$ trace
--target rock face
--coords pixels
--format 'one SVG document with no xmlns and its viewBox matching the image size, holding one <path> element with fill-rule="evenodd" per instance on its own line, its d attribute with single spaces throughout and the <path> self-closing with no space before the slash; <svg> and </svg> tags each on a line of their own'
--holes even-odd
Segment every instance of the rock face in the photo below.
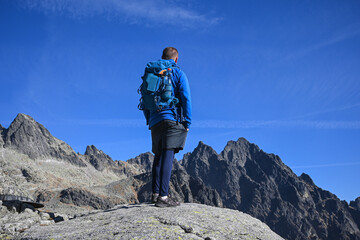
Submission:
<svg viewBox="0 0 360 240">
<path fill-rule="evenodd" d="M 351 201 L 350 204 L 351 207 L 355 208 L 355 209 L 360 211 L 360 197 L 357 197 L 355 201 Z"/>
<path fill-rule="evenodd" d="M 355 201 L 351 201 L 350 204 L 351 205 L 347 208 L 348 210 L 351 214 L 354 220 L 358 225 L 359 229 L 360 227 L 360 197 L 357 197 Z"/>
<path fill-rule="evenodd" d="M 142 204 L 138 205 L 121 205 L 109 210 L 96 212 L 88 215 L 54 225 L 32 228 L 26 231 L 19 236 L 24 239 L 133 239 L 225 239 L 258 239 L 277 240 L 283 239 L 273 232 L 264 224 L 258 220 L 246 214 L 234 210 L 211 207 L 206 205 L 190 204 L 183 204 L 179 207 L 173 208 L 160 209 L 148 204 Z"/>
<path fill-rule="evenodd" d="M 83 166 L 87 166 L 84 162 L 80 160 L 78 156 L 69 145 L 62 141 L 52 136 L 48 130 L 42 125 L 37 122 L 31 117 L 27 115 L 23 114 L 18 114 L 16 118 L 5 132 L 4 139 L 5 144 L 4 147 L 7 148 L 14 149 L 29 156 L 30 158 L 35 159 L 54 158 L 64 160 L 76 165 Z"/>
<path fill-rule="evenodd" d="M 141 154 L 140 155 L 125 162 L 123 161 L 116 161 L 116 163 L 120 172 L 125 175 L 130 177 L 133 176 L 147 172 L 150 172 L 152 168 L 152 164 L 154 159 L 154 156 L 149 152 Z"/>
<path fill-rule="evenodd" d="M 4 135 L 5 131 L 4 133 L 5 129 L 0 123 L 0 148 L 3 148 L 4 143 L 4 139 L 2 138 L 4 138 L 3 133 Z"/>
<path fill-rule="evenodd" d="M 146 172 L 150 172 L 152 169 L 152 165 L 154 158 L 153 154 L 152 154 L 149 152 L 141 154 L 140 155 L 134 158 L 128 160 L 127 163 L 132 165 L 134 168 L 138 170 L 137 174 L 145 173 Z"/>
<path fill-rule="evenodd" d="M 89 206 L 95 209 L 106 209 L 110 208 L 114 206 L 114 204 L 108 200 L 99 197 L 91 193 L 91 192 L 80 189 L 69 188 L 62 191 L 61 190 L 60 197 L 60 201 L 64 203 L 71 204 L 73 204 L 77 206 Z"/>
<path fill-rule="evenodd" d="M 94 166 L 97 170 L 101 171 L 108 167 L 114 167 L 116 166 L 115 162 L 111 159 L 111 157 L 106 154 L 102 151 L 97 149 L 94 145 L 90 145 L 92 146 L 87 146 L 86 150 L 85 155 L 90 164 Z"/>
</svg>

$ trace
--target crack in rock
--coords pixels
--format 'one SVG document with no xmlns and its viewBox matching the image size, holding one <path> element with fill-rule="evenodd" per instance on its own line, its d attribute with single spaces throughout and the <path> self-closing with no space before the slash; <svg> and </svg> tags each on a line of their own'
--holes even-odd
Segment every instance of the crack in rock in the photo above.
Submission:
<svg viewBox="0 0 360 240">
<path fill-rule="evenodd" d="M 160 217 L 156 217 L 156 218 L 160 223 L 171 226 L 179 226 L 185 233 L 189 234 L 193 234 L 199 237 L 204 239 L 205 240 L 215 240 L 209 237 L 206 237 L 204 238 L 201 233 L 195 232 L 193 227 L 184 225 L 173 221 L 170 221 L 166 219 Z"/>
<path fill-rule="evenodd" d="M 188 227 L 184 225 L 179 225 L 185 232 L 186 233 L 193 233 L 194 231 L 194 229 L 190 226 Z"/>
</svg>

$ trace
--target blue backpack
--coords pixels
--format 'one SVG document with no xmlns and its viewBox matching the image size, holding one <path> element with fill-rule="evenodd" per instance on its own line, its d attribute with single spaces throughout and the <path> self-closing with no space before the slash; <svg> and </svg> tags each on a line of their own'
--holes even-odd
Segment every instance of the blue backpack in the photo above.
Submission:
<svg viewBox="0 0 360 240">
<path fill-rule="evenodd" d="M 172 82 L 171 72 L 173 68 L 178 68 L 175 64 L 169 61 L 163 60 L 158 60 L 160 61 L 149 62 L 146 67 L 144 76 L 141 77 L 143 81 L 141 85 L 138 90 L 138 93 L 141 94 L 140 102 L 138 106 L 139 110 L 160 111 L 164 109 L 171 109 L 175 108 L 179 101 L 175 96 L 173 87 Z"/>
</svg>

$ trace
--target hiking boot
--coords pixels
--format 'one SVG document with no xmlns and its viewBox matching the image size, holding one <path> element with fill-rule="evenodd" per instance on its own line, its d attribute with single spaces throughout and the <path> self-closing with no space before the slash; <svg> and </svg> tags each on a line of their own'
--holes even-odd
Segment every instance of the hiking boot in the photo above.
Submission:
<svg viewBox="0 0 360 240">
<path fill-rule="evenodd" d="M 160 208 L 169 207 L 175 207 L 180 205 L 180 202 L 179 202 L 168 196 L 166 199 L 161 198 L 163 197 L 158 197 L 157 202 L 155 204 L 156 207 L 162 207 Z"/>
<path fill-rule="evenodd" d="M 151 201 L 152 203 L 156 203 L 159 196 L 159 194 L 157 193 L 153 193 L 152 196 Z"/>
</svg>

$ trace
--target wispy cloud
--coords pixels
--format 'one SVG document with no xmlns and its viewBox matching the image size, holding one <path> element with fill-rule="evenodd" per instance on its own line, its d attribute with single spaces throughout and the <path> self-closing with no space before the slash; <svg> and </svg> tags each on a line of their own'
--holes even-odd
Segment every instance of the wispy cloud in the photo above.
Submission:
<svg viewBox="0 0 360 240">
<path fill-rule="evenodd" d="M 89 17 L 97 15 L 104 15 L 108 20 L 119 19 L 131 23 L 136 23 L 148 25 L 155 24 L 163 24 L 176 25 L 184 27 L 206 27 L 218 23 L 220 18 L 210 16 L 206 14 L 200 13 L 188 7 L 182 6 L 178 1 L 154 0 L 69 0 L 23 0 L 25 7 L 42 11 L 46 13 L 52 13 L 70 16 L 76 18 Z"/>
<path fill-rule="evenodd" d="M 316 42 L 289 54 L 282 59 L 282 62 L 288 62 L 286 61 L 297 59 L 309 54 L 320 49 L 331 46 L 352 38 L 360 34 L 360 25 L 359 23 L 355 23 L 350 26 L 347 26 L 342 29 L 335 31 L 334 31 L 333 35 L 324 40 Z"/>
<path fill-rule="evenodd" d="M 290 168 L 295 169 L 312 168 L 316 168 L 333 167 L 338 167 L 355 166 L 360 165 L 360 162 L 349 162 L 347 163 L 336 163 L 320 164 L 309 165 L 297 166 L 293 166 Z"/>
<path fill-rule="evenodd" d="M 305 50 L 306 53 L 309 52 L 326 47 L 330 46 L 349 39 L 360 34 L 359 23 L 355 23 L 357 24 L 352 25 L 341 31 L 337 32 L 337 34 L 330 38 L 326 40 L 315 44 L 309 47 Z"/>
<path fill-rule="evenodd" d="M 360 121 L 314 121 L 292 120 L 287 120 L 249 121 L 215 120 L 195 120 L 192 125 L 193 128 L 205 128 L 228 129 L 235 129 L 258 128 L 280 128 L 286 127 L 290 128 L 301 127 L 307 128 L 326 129 L 360 129 Z M 84 125 L 95 126 L 118 127 L 145 127 L 145 119 L 70 119 L 68 120 L 63 120 L 60 122 L 48 122 L 43 124 L 61 124 Z"/>
<path fill-rule="evenodd" d="M 304 127 L 308 128 L 329 129 L 360 129 L 360 121 L 314 121 L 292 120 L 287 121 L 285 120 L 280 120 L 258 121 L 234 121 L 212 120 L 205 120 L 201 121 L 194 121 L 193 127 L 202 128 L 262 128 L 266 128 L 289 127 Z"/>
<path fill-rule="evenodd" d="M 113 127 L 144 127 L 145 125 L 145 120 L 139 119 L 69 119 L 67 120 L 63 120 L 62 119 L 61 124 L 66 124 L 92 126 Z M 58 122 L 54 122 L 50 123 L 49 121 L 49 124 L 58 124 Z"/>
<path fill-rule="evenodd" d="M 360 107 L 360 103 L 356 103 L 356 104 L 347 105 L 334 108 L 322 110 L 320 111 L 312 112 L 300 115 L 292 118 L 293 119 L 297 119 L 307 117 L 319 115 L 327 113 L 337 112 L 351 109 Z"/>
</svg>

